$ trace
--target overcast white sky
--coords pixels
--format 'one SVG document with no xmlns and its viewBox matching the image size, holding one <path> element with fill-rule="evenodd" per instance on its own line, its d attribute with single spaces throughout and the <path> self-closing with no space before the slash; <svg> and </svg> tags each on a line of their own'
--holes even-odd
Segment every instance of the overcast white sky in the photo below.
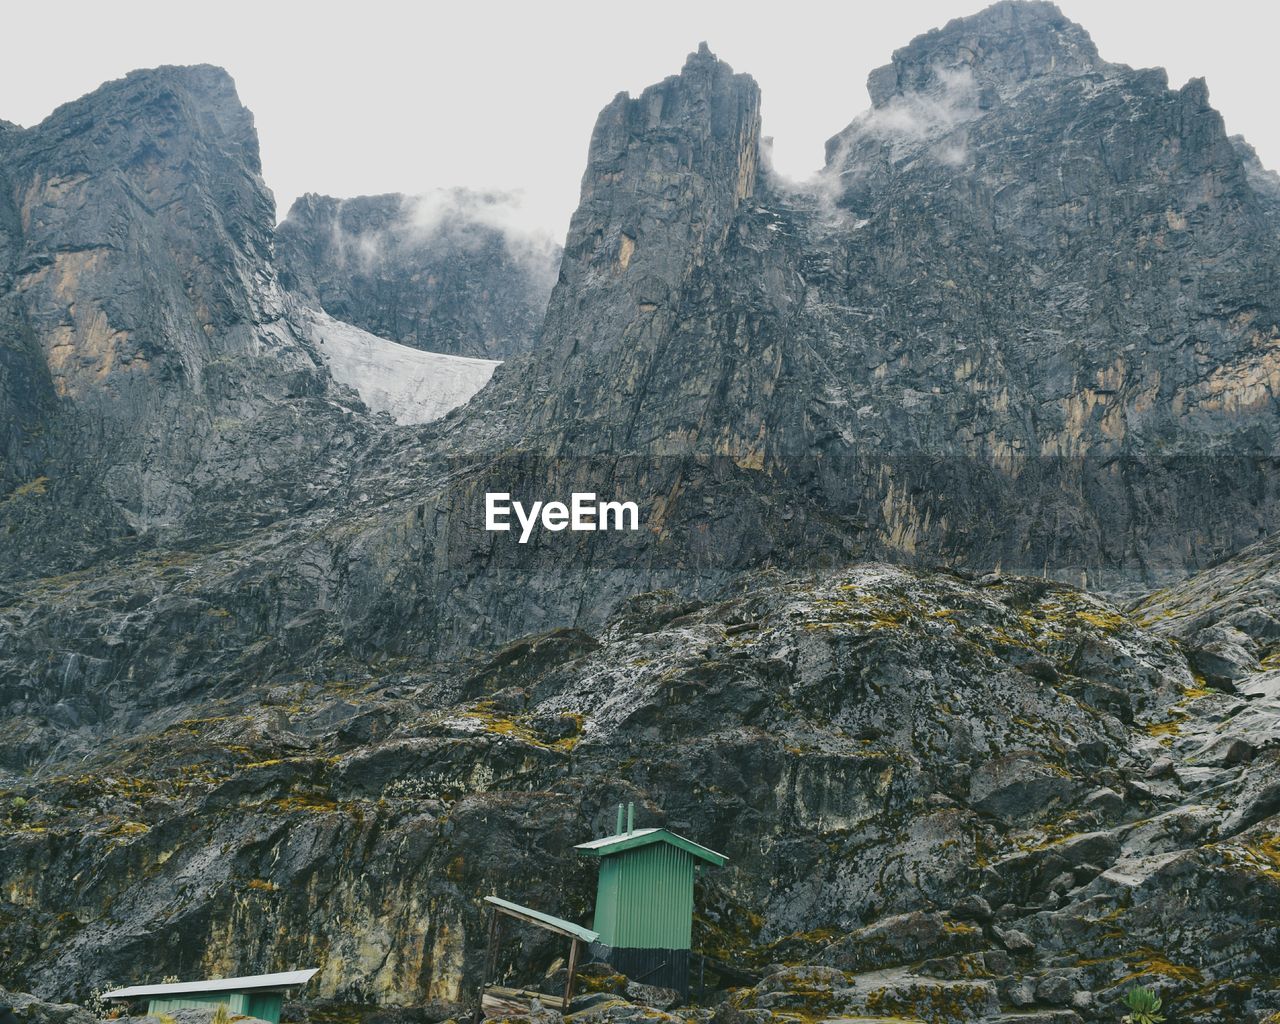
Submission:
<svg viewBox="0 0 1280 1024">
<path fill-rule="evenodd" d="M 310 190 L 340 196 L 456 185 L 524 190 L 528 219 L 562 237 L 576 200 L 591 128 L 598 110 L 620 90 L 634 92 L 680 69 L 686 53 L 705 38 L 719 56 L 760 81 L 765 133 L 775 136 L 775 162 L 784 173 L 801 178 L 821 164 L 823 142 L 868 106 L 865 76 L 915 35 L 986 5 L 979 0 L 910 0 L 859 2 L 644 0 L 637 2 L 334 2 L 125 0 L 66 0 L 59 4 L 4 5 L 5 55 L 0 64 L 0 117 L 30 126 L 64 103 L 136 67 L 208 61 L 228 68 L 259 127 L 265 175 L 283 215 L 295 196 Z M 1247 135 L 1270 167 L 1280 168 L 1280 119 L 1275 116 L 1274 48 L 1280 35 L 1280 6 L 1251 0 L 1161 0 L 1061 0 L 1061 8 L 1090 31 L 1104 58 L 1137 66 L 1164 66 L 1174 87 L 1203 75 L 1230 131 Z"/>
</svg>

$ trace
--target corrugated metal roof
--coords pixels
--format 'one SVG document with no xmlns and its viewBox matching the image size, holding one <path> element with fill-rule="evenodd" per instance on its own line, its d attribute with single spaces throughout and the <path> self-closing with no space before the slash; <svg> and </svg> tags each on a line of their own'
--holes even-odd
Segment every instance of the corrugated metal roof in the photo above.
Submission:
<svg viewBox="0 0 1280 1024">
<path fill-rule="evenodd" d="M 599 933 L 574 923 L 502 899 L 495 896 L 486 896 L 483 901 L 518 916 L 546 926 L 554 930 L 589 943 L 596 941 L 599 937 Z"/>
<path fill-rule="evenodd" d="M 684 850 L 692 855 L 720 867 L 729 860 L 726 856 L 663 828 L 644 828 L 579 844 L 574 848 L 592 856 L 605 856 L 657 842 L 665 842 Z"/>
<path fill-rule="evenodd" d="M 133 986 L 110 991 L 103 994 L 103 998 L 127 998 L 158 995 L 173 995 L 192 992 L 218 992 L 286 988 L 304 985 L 319 969 L 312 968 L 279 973 L 202 981 Z"/>
</svg>

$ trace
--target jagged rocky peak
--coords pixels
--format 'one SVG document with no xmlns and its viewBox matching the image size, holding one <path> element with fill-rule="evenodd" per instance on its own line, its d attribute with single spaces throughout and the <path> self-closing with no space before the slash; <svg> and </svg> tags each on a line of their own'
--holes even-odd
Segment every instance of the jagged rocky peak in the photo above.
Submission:
<svg viewBox="0 0 1280 1024">
<path fill-rule="evenodd" d="M 1193 463 L 1107 467 L 1104 459 L 1272 453 L 1280 439 L 1266 394 L 1280 321 L 1272 284 L 1280 267 L 1275 234 L 1201 81 L 1171 91 L 1165 73 L 1104 63 L 1085 33 L 1048 4 L 1004 4 L 923 37 L 897 53 L 894 92 L 872 87 L 877 104 L 833 140 L 831 162 L 819 181 L 794 187 L 757 172 L 759 95 L 754 83 L 700 49 L 677 74 L 634 97 L 620 94 L 601 114 L 537 361 L 516 379 L 501 372 L 474 411 L 512 410 L 503 433 L 558 452 L 715 453 L 733 461 L 808 502 L 813 524 L 851 507 L 870 512 L 845 527 L 855 548 L 914 558 L 957 550 L 971 564 L 1044 568 L 1129 587 L 1133 572 L 1176 575 L 1203 563 L 1205 542 L 1223 554 L 1271 529 L 1253 495 L 1275 493 L 1263 463 L 1233 462 L 1225 499 L 1239 514 L 1210 510 Z M 851 461 L 845 473 L 800 470 L 816 454 Z M 1009 531 L 1027 509 L 1061 508 L 1043 523 Z M 945 480 L 915 456 L 950 458 Z M 1135 537 L 1123 551 L 1101 538 Z"/>
<path fill-rule="evenodd" d="M 883 107 L 896 96 L 952 86 L 958 75 L 971 75 L 979 84 L 1000 92 L 1016 88 L 1024 80 L 1053 73 L 1074 75 L 1096 70 L 1103 64 L 1087 31 L 1067 18 L 1055 4 L 1038 0 L 1004 0 L 975 15 L 954 20 L 919 37 L 893 54 L 891 63 L 871 72 L 867 86 L 874 107 Z"/>
<path fill-rule="evenodd" d="M 560 360 L 578 351 L 607 350 L 621 343 L 624 326 L 638 312 L 652 312 L 666 305 L 669 293 L 684 282 L 692 266 L 702 264 L 725 240 L 736 210 L 756 188 L 760 135 L 760 90 L 752 77 L 735 72 L 703 43 L 687 60 L 680 73 L 644 90 L 637 98 L 621 92 L 599 115 L 592 137 L 579 206 L 572 219 L 560 281 L 552 301 L 551 321 L 567 314 L 564 302 L 577 302 L 578 291 L 590 281 L 597 297 L 584 329 L 560 340 Z"/>
<path fill-rule="evenodd" d="M 259 145 L 252 115 L 239 99 L 233 79 L 224 69 L 209 64 L 139 69 L 55 110 L 47 119 L 30 131 L 41 137 L 50 171 L 69 170 L 78 163 L 84 173 L 120 177 L 140 186 L 141 197 L 172 200 L 206 187 L 219 202 L 215 209 L 183 212 L 213 218 L 238 227 L 237 241 L 252 244 L 265 255 L 263 227 L 274 220 L 274 202 L 262 179 Z"/>
<path fill-rule="evenodd" d="M 697 248 L 713 240 L 708 233 L 723 229 L 740 202 L 754 192 L 757 171 L 760 123 L 760 91 L 754 80 L 715 57 L 705 42 L 687 60 L 680 73 L 644 90 L 638 98 L 621 92 L 599 115 L 592 138 L 580 205 L 571 225 L 570 243 L 577 258 L 585 241 L 605 242 L 605 248 L 593 248 L 590 255 L 613 260 L 626 270 L 633 260 L 642 265 L 658 247 L 652 243 L 640 251 L 635 233 L 643 225 L 677 234 L 651 238 L 651 242 L 682 241 Z M 596 239 L 597 229 L 606 224 L 619 230 L 616 238 Z M 663 211 L 677 212 L 674 224 L 662 217 Z"/>
<path fill-rule="evenodd" d="M 634 96 L 621 92 L 601 111 L 593 130 L 579 204 L 571 220 L 558 280 L 549 303 L 540 348 L 519 365 L 499 372 L 471 426 L 491 436 L 521 436 L 551 451 L 619 451 L 650 443 L 682 445 L 700 402 L 701 379 L 661 346 L 689 304 L 684 296 L 696 276 L 721 261 L 738 213 L 759 188 L 760 92 L 754 78 L 735 72 L 703 43 L 686 61 L 681 71 Z M 624 412 L 650 406 L 642 419 Z"/>
<path fill-rule="evenodd" d="M 234 522 L 247 520 L 243 504 L 214 516 L 213 491 L 225 491 L 236 505 L 251 491 L 278 512 L 305 497 L 284 494 L 293 473 L 284 465 L 330 440 L 329 376 L 285 318 L 286 303 L 271 266 L 275 203 L 262 178 L 255 124 L 225 70 L 202 65 L 138 70 L 56 110 L 38 126 L 4 135 L 4 198 L 0 200 L 0 326 L 5 367 L 6 421 L 30 424 L 7 449 L 17 451 L 23 477 L 4 481 L 32 499 L 4 506 L 0 514 L 23 541 L 0 553 L 0 563 L 20 558 L 23 572 L 43 564 L 42 548 L 55 565 L 157 528 L 185 530 L 196 520 Z M 304 440 L 281 442 L 299 430 L 287 404 L 311 400 L 318 406 Z M 54 516 L 53 506 L 75 511 Z"/>
<path fill-rule="evenodd" d="M 276 232 L 276 256 L 282 284 L 331 315 L 384 338 L 429 351 L 487 358 L 505 358 L 533 347 L 560 261 L 560 247 L 549 235 L 524 223 L 518 194 L 454 188 L 414 196 L 392 194 L 338 198 L 308 193 L 297 200 Z"/>
<path fill-rule="evenodd" d="M 15 283 L 59 394 L 83 403 L 109 404 L 132 417 L 133 385 L 153 376 L 200 391 L 206 366 L 232 352 L 255 356 L 264 344 L 290 349 L 281 336 L 266 337 L 251 328 L 279 318 L 280 306 L 269 264 L 274 203 L 263 181 L 253 117 L 239 101 L 232 78 L 219 67 L 194 66 L 137 71 L 61 108 L 18 139 L 9 159 L 21 224 L 23 258 Z M 293 369 L 304 370 L 307 361 L 295 347 Z"/>
<path fill-rule="evenodd" d="M 1140 154 L 1150 168 L 1158 163 L 1196 160 L 1226 173 L 1239 164 L 1230 155 L 1221 118 L 1210 105 L 1206 81 L 1192 78 L 1179 90 L 1170 90 L 1167 73 L 1161 68 L 1137 69 L 1103 60 L 1085 29 L 1064 16 L 1055 5 L 1034 0 L 1009 0 L 920 36 L 894 54 L 891 63 L 871 72 L 867 85 L 873 107 L 827 142 L 827 168 L 843 170 L 866 141 L 890 142 L 895 157 L 929 151 L 942 137 L 960 135 L 961 146 L 940 148 L 929 155 L 955 167 L 967 166 L 962 135 L 985 116 L 996 113 L 997 154 L 1003 152 L 1014 135 L 1052 135 L 1075 156 L 1087 141 L 1079 134 L 1081 114 L 1090 118 L 1089 130 L 1105 139 L 1114 136 L 1123 144 L 1144 138 L 1153 146 L 1160 134 L 1180 138 L 1165 151 Z"/>
<path fill-rule="evenodd" d="M 1246 179 L 1257 198 L 1273 230 L 1280 230 L 1280 174 L 1264 165 L 1254 147 L 1245 140 L 1242 135 L 1231 136 L 1229 140 L 1240 160 Z"/>
</svg>

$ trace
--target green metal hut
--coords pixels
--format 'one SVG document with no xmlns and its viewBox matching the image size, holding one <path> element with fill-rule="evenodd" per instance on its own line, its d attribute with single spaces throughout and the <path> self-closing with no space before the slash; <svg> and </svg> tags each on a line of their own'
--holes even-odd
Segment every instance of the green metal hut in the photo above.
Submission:
<svg viewBox="0 0 1280 1024">
<path fill-rule="evenodd" d="M 723 866 L 727 857 L 664 828 L 634 829 L 634 806 L 630 807 L 625 831 L 619 806 L 617 834 L 575 846 L 581 854 L 600 859 L 594 929 L 600 934 L 598 955 L 632 980 L 688 993 L 695 875 L 704 865 Z"/>
<path fill-rule="evenodd" d="M 105 992 L 102 998 L 128 1001 L 148 997 L 148 1015 L 154 1016 L 179 1009 L 225 1004 L 232 1014 L 249 1016 L 279 1024 L 284 994 L 287 989 L 303 986 L 318 970 L 306 969 L 280 973 L 202 981 L 133 986 Z"/>
</svg>

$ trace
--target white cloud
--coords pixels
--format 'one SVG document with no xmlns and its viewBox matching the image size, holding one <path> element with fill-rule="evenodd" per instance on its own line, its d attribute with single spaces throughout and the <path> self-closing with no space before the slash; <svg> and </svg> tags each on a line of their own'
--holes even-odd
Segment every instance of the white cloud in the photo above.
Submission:
<svg viewBox="0 0 1280 1024">
<path fill-rule="evenodd" d="M 810 195 L 816 200 L 820 216 L 833 228 L 850 229 L 859 223 L 851 213 L 838 205 L 850 182 L 865 172 L 867 167 L 859 162 L 859 153 L 871 143 L 877 153 L 886 144 L 894 161 L 919 154 L 950 167 L 963 166 L 970 159 L 965 126 L 980 115 L 979 88 L 970 69 L 935 67 L 932 82 L 924 89 L 895 96 L 882 106 L 868 110 L 856 118 L 841 134 L 837 149 L 828 164 L 807 178 L 795 179 L 781 174 L 773 167 L 769 148 L 763 154 L 765 166 L 776 187 L 785 191 Z"/>
<path fill-rule="evenodd" d="M 453 250 L 473 250 L 490 242 L 496 231 L 511 258 L 521 264 L 528 273 L 542 277 L 549 286 L 558 270 L 558 245 L 542 226 L 538 217 L 526 208 L 521 192 L 483 191 L 455 188 L 434 190 L 423 195 L 402 197 L 395 218 L 386 226 L 350 232 L 343 228 L 342 200 L 331 228 L 334 249 L 344 265 L 368 272 L 403 248 L 429 245 L 436 240 Z"/>
</svg>

